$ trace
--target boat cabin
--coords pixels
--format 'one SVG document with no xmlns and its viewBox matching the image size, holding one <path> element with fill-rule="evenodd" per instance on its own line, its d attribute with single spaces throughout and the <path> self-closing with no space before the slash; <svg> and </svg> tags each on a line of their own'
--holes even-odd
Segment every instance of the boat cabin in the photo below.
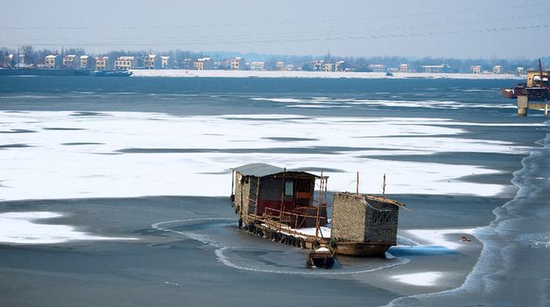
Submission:
<svg viewBox="0 0 550 307">
<path fill-rule="evenodd" d="M 548 81 L 549 79 L 550 72 L 548 71 L 528 71 L 527 76 L 527 87 L 543 87 L 547 88 L 549 85 Z"/>
<path fill-rule="evenodd" d="M 321 225 L 326 224 L 326 206 L 319 206 L 314 198 L 315 184 L 316 179 L 326 180 L 326 177 L 322 177 L 306 172 L 288 170 L 267 164 L 255 163 L 241 166 L 232 170 L 232 191 L 231 200 L 237 214 L 239 214 L 243 222 L 247 225 L 260 222 L 266 219 L 275 220 L 294 228 L 309 227 L 315 226 L 317 212 L 319 211 Z"/>
<path fill-rule="evenodd" d="M 347 193 L 335 193 L 333 196 L 332 228 L 331 235 L 333 241 L 337 243 L 338 253 L 355 256 L 383 256 L 386 250 L 391 246 L 396 245 L 399 208 L 408 209 L 402 204 L 384 197 L 380 197 L 368 195 Z"/>
</svg>

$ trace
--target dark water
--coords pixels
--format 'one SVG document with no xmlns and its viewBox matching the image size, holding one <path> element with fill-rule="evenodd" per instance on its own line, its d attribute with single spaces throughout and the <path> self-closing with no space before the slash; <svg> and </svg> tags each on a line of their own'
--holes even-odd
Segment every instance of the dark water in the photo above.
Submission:
<svg viewBox="0 0 550 307">
<path fill-rule="evenodd" d="M 0 82 L 0 108 L 6 110 L 56 110 L 83 111 L 143 111 L 165 112 L 178 115 L 197 115 L 201 114 L 214 115 L 231 113 L 246 114 L 279 113 L 336 116 L 386 116 L 390 115 L 431 117 L 440 116 L 441 111 L 453 110 L 452 118 L 473 119 L 482 116 L 488 121 L 494 120 L 499 122 L 507 118 L 514 118 L 514 112 L 497 108 L 484 108 L 481 115 L 478 105 L 498 106 L 505 104 L 513 106 L 515 101 L 502 99 L 498 93 L 499 88 L 513 85 L 515 81 L 497 80 L 480 80 L 418 79 L 392 80 L 338 79 L 334 80 L 318 79 L 201 78 L 111 78 L 77 77 L 1 77 Z M 349 99 L 355 100 L 410 101 L 422 102 L 429 101 L 458 101 L 462 104 L 466 104 L 469 108 L 438 107 L 440 108 L 409 108 L 357 105 L 351 110 L 343 107 Z M 287 108 L 288 103 L 250 100 L 250 98 L 282 98 L 305 99 L 325 98 L 331 102 L 331 108 L 315 109 L 305 109 Z M 522 122 L 536 120 L 528 118 Z"/>
<path fill-rule="evenodd" d="M 69 243 L 42 245 L 0 245 L 0 306 L 286 306 L 383 306 L 398 297 L 449 290 L 459 287 L 478 262 L 479 249 L 462 253 L 401 251 L 394 260 L 361 260 L 342 257 L 339 272 L 309 272 L 303 268 L 303 252 L 244 234 L 235 229 L 235 216 L 226 198 L 176 197 L 157 197 L 94 199 L 93 195 L 88 199 L 58 200 L 37 200 L 0 202 L 0 212 L 50 211 L 65 213 L 64 217 L 39 221 L 43 223 L 70 225 L 97 235 L 120 237 L 138 237 L 140 241 L 77 241 Z M 413 79 L 409 80 L 170 78 L 21 77 L 0 77 L 0 111 L 11 112 L 44 111 L 72 111 L 72 117 L 107 116 L 110 111 L 158 112 L 178 116 L 244 114 L 283 114 L 304 116 L 438 118 L 464 123 L 500 123 L 504 125 L 459 125 L 465 132 L 460 138 L 510 142 L 517 146 L 536 147 L 535 158 L 523 162 L 537 171 L 526 175 L 532 189 L 541 188 L 533 178 L 548 175 L 547 150 L 534 143 L 545 137 L 548 127 L 523 125 L 545 123 L 543 115 L 535 112 L 524 118 L 517 117 L 513 101 L 501 98 L 497 89 L 514 85 L 514 81 L 488 80 Z M 532 202 L 531 194 L 540 202 L 547 202 L 540 192 L 516 195 L 517 189 L 510 184 L 514 172 L 523 168 L 522 161 L 529 153 L 481 153 L 473 151 L 447 152 L 430 155 L 391 155 L 375 157 L 382 160 L 432 162 L 448 165 L 478 165 L 502 171 L 498 174 L 461 178 L 467 182 L 509 184 L 508 192 L 492 197 L 471 196 L 391 195 L 413 208 L 413 214 L 401 213 L 401 230 L 414 229 L 463 228 L 488 226 L 495 218 L 493 211 L 514 198 L 505 208 L 512 216 L 536 215 L 530 205 L 527 210 L 521 205 Z M 501 271 L 497 277 L 489 270 L 474 270 L 475 277 L 499 280 L 494 289 L 480 287 L 462 290 L 423 301 L 413 297 L 402 305 L 451 305 L 464 298 L 490 305 L 493 297 L 507 292 L 514 282 L 512 276 L 523 274 L 521 278 L 529 280 L 529 269 L 518 250 L 529 247 L 508 240 L 510 236 L 496 237 L 489 228 L 486 232 L 484 258 L 515 263 L 515 267 L 498 267 Z M 451 267 L 456 276 L 435 286 L 424 288 L 390 283 L 386 275 L 407 273 L 416 270 L 444 270 Z M 531 227 L 523 218 L 515 229 L 517 239 L 523 235 L 541 241 L 548 227 L 538 219 Z M 2 136 L 36 131 L 0 128 L 0 151 L 25 149 L 26 144 L 4 144 Z M 323 153 L 344 150 L 327 145 L 323 147 L 297 148 L 284 152 L 296 154 Z M 495 253 L 495 248 L 513 250 L 502 259 L 489 258 Z M 546 299 L 536 291 L 530 305 L 536 305 Z M 154 153 L 149 149 L 131 148 L 123 153 Z M 285 139 L 279 136 L 278 142 L 299 142 L 308 138 Z M 540 247 L 529 259 L 548 251 L 548 247 Z M 77 148 L 90 143 L 72 142 L 64 145 Z M 513 306 L 521 306 L 519 293 L 515 297 Z M 524 180 L 516 179 L 516 184 L 521 188 Z M 180 149 L 183 154 L 197 149 Z M 511 219 L 502 213 L 498 219 Z M 527 284 L 544 289 L 538 283 Z M 549 277 L 537 274 L 539 280 Z M 48 129 L 69 129 L 63 126 Z"/>
</svg>

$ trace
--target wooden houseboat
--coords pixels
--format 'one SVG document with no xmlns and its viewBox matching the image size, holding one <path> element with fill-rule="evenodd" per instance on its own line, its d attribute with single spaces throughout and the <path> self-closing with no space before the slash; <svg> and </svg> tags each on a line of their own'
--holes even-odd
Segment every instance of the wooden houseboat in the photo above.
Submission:
<svg viewBox="0 0 550 307">
<path fill-rule="evenodd" d="M 327 247 L 337 254 L 366 257 L 383 257 L 389 247 L 396 244 L 398 212 L 405 205 L 383 197 L 346 193 L 335 193 L 333 197 L 331 225 L 327 213 L 327 183 L 328 177 L 301 171 L 293 171 L 266 164 L 255 163 L 242 166 L 232 170 L 232 190 L 231 201 L 236 213 L 239 217 L 239 227 L 257 235 L 279 242 L 304 248 L 312 248 Z M 316 181 L 319 182 L 316 191 Z"/>
</svg>

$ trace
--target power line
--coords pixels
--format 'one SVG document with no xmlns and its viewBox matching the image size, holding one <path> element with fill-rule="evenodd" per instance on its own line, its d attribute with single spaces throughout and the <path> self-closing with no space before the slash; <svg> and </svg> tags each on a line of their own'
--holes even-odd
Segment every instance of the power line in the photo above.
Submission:
<svg viewBox="0 0 550 307">
<path fill-rule="evenodd" d="M 489 8 L 474 8 L 465 10 L 443 11 L 436 12 L 384 15 L 369 15 L 368 17 L 354 18 L 348 18 L 310 19 L 306 20 L 302 19 L 284 22 L 279 21 L 250 23 L 227 23 L 211 24 L 189 25 L 179 25 L 159 26 L 151 25 L 129 26 L 105 26 L 101 27 L 96 25 L 84 27 L 76 27 L 58 26 L 54 27 L 42 26 L 19 26 L 3 27 L 0 30 L 42 30 L 46 31 L 53 30 L 65 30 L 70 31 L 74 30 L 123 29 L 138 29 L 151 28 L 156 29 L 175 28 L 179 29 L 192 28 L 201 28 L 212 27 L 216 28 L 225 27 L 246 27 L 269 26 L 281 26 L 282 24 L 291 25 L 338 23 L 347 23 L 359 21 L 374 20 L 387 20 L 394 21 L 397 19 L 436 16 L 468 14 L 473 13 L 485 13 L 490 12 L 494 13 L 500 11 L 517 13 L 517 9 L 542 8 L 550 6 L 549 2 L 535 4 L 530 3 L 513 6 L 496 6 L 494 5 Z"/>
</svg>

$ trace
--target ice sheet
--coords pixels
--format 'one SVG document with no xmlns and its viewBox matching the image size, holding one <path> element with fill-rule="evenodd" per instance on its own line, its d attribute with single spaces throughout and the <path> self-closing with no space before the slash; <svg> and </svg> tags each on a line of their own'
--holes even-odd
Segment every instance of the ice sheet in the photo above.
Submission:
<svg viewBox="0 0 550 307">
<path fill-rule="evenodd" d="M 380 193 L 383 174 L 387 174 L 387 193 L 445 194 L 493 196 L 504 190 L 502 185 L 465 182 L 457 179 L 466 176 L 498 173 L 498 171 L 477 166 L 401 161 L 377 160 L 371 157 L 382 155 L 427 155 L 440 152 L 481 152 L 520 153 L 528 150 L 507 142 L 462 138 L 464 130 L 455 126 L 457 122 L 444 119 L 412 118 L 384 118 L 310 117 L 275 114 L 177 117 L 159 113 L 110 112 L 97 116 L 76 116 L 71 112 L 0 112 L 0 130 L 26 129 L 38 132 L 24 134 L 6 133 L 1 135 L 0 145 L 20 144 L 28 147 L 3 148 L 0 163 L 3 167 L 0 176 L 0 200 L 103 197 L 133 197 L 149 195 L 175 195 L 228 196 L 231 187 L 230 168 L 253 162 L 266 163 L 288 168 L 334 168 L 342 172 L 325 172 L 329 177 L 329 189 L 335 191 L 355 191 L 355 172 L 361 173 L 360 191 L 364 193 Z"/>
<path fill-rule="evenodd" d="M 15 244 L 52 244 L 63 243 L 71 241 L 110 240 L 136 240 L 132 238 L 127 238 L 105 237 L 92 235 L 75 229 L 74 227 L 65 225 L 40 224 L 35 222 L 36 220 L 58 218 L 63 216 L 63 214 L 54 212 L 9 212 L 0 214 L 0 226 L 2 231 L 0 233 L 0 243 Z"/>
</svg>

